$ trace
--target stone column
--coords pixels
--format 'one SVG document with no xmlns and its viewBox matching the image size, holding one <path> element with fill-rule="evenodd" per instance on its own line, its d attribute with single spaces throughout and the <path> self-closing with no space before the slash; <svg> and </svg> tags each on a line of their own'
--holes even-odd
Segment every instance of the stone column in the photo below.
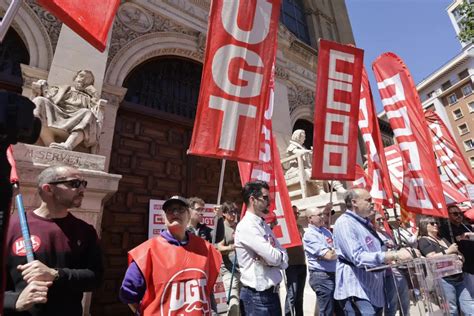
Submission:
<svg viewBox="0 0 474 316">
<path fill-rule="evenodd" d="M 105 164 L 105 170 L 109 170 L 111 152 L 114 134 L 114 130 L 116 121 L 116 117 L 119 106 L 123 99 L 126 93 L 127 89 L 122 87 L 114 86 L 108 84 L 104 84 L 102 92 L 102 98 L 108 101 L 105 110 L 105 115 L 104 123 L 102 129 L 102 133 L 100 139 L 99 150 L 98 154 L 106 157 Z"/>
</svg>

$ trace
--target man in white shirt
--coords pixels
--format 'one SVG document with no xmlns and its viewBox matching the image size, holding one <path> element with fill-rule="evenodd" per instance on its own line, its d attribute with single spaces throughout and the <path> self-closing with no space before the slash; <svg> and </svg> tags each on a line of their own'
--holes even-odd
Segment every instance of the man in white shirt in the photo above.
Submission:
<svg viewBox="0 0 474 316">
<path fill-rule="evenodd" d="M 242 315 L 262 316 L 282 314 L 278 291 L 282 276 L 282 271 L 288 267 L 288 257 L 286 251 L 279 243 L 268 225 L 263 218 L 269 212 L 268 208 L 270 204 L 269 187 L 266 182 L 257 180 L 246 184 L 242 191 L 242 197 L 247 207 L 245 215 L 236 228 L 235 239 L 235 246 L 241 274 L 241 280 L 242 288 L 240 294 L 240 307 Z"/>
</svg>

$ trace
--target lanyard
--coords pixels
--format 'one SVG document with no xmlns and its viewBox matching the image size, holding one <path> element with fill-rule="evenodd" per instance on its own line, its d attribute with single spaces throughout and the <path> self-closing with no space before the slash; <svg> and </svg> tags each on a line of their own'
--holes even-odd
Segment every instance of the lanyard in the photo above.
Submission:
<svg viewBox="0 0 474 316">
<path fill-rule="evenodd" d="M 353 214 L 348 212 L 344 213 L 354 219 L 366 228 L 370 234 L 374 237 L 380 242 L 380 246 L 383 247 L 385 244 L 375 231 L 372 226 L 371 226 L 366 222 L 357 217 Z"/>
</svg>

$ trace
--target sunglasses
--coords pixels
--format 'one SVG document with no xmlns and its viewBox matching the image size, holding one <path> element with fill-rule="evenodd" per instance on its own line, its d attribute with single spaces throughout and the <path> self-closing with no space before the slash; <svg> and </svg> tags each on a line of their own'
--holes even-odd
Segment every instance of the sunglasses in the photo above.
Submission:
<svg viewBox="0 0 474 316">
<path fill-rule="evenodd" d="M 60 184 L 65 184 L 71 187 L 72 188 L 78 188 L 82 185 L 85 189 L 87 187 L 87 183 L 89 183 L 85 180 L 77 179 L 73 179 L 69 180 L 65 180 L 49 182 L 48 184 L 55 184 L 53 185 Z"/>
<path fill-rule="evenodd" d="M 375 220 L 378 222 L 382 222 L 385 220 L 383 218 L 379 218 Z"/>
<path fill-rule="evenodd" d="M 439 223 L 437 222 L 430 222 L 427 224 L 433 225 L 431 226 L 437 225 L 438 227 Z"/>
</svg>

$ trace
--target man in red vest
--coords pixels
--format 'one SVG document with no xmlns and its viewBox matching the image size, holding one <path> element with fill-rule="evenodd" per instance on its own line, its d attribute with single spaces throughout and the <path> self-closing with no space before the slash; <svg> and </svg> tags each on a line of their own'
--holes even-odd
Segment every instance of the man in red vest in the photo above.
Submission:
<svg viewBox="0 0 474 316">
<path fill-rule="evenodd" d="M 129 252 L 129 265 L 120 290 L 120 298 L 122 302 L 127 303 L 135 313 L 139 309 L 140 315 L 211 315 L 210 295 L 218 275 L 222 259 L 220 253 L 208 242 L 185 231 L 191 217 L 187 200 L 179 196 L 173 196 L 163 204 L 166 228 L 160 235 L 144 242 Z"/>
</svg>

